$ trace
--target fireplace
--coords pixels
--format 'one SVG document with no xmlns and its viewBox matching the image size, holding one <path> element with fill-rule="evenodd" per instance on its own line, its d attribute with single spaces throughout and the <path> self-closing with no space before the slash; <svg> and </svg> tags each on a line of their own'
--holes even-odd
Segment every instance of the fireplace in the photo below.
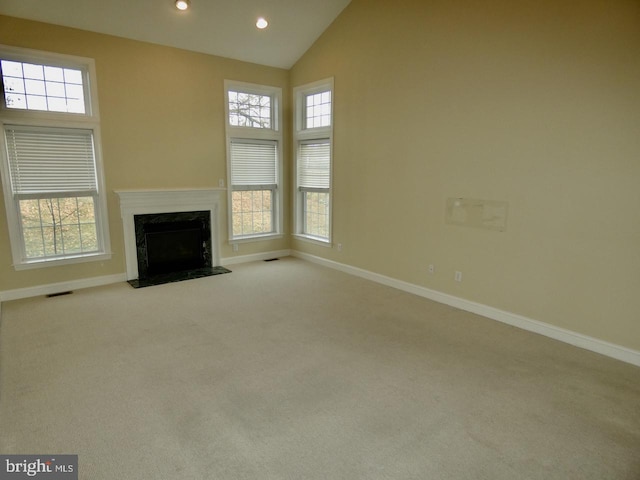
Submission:
<svg viewBox="0 0 640 480">
<path fill-rule="evenodd" d="M 218 209 L 220 194 L 224 189 L 179 189 L 174 190 L 158 190 L 116 191 L 119 197 L 124 233 L 127 280 L 135 287 L 146 286 L 230 272 L 219 265 L 218 242 L 219 229 L 218 222 Z"/>
<path fill-rule="evenodd" d="M 208 211 L 186 212 L 135 215 L 134 219 L 139 278 L 143 279 L 149 276 L 179 272 L 207 267 L 212 267 L 211 252 L 210 216 Z"/>
</svg>

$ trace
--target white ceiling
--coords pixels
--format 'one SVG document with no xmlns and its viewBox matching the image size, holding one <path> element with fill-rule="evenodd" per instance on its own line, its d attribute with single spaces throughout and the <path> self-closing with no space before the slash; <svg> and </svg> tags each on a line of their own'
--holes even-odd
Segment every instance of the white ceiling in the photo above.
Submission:
<svg viewBox="0 0 640 480">
<path fill-rule="evenodd" d="M 289 69 L 351 1 L 349 0 L 191 0 L 191 8 L 185 12 L 178 11 L 174 5 L 174 0 L 0 0 L 0 14 L 29 19 L 103 33 L 266 65 Z M 254 26 L 259 15 L 269 20 L 269 27 L 261 31 Z"/>
</svg>

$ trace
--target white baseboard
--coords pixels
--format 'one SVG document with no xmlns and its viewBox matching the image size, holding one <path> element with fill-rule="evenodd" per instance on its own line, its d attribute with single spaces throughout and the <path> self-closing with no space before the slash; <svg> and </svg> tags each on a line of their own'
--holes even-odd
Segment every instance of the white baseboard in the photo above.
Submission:
<svg viewBox="0 0 640 480">
<path fill-rule="evenodd" d="M 640 351 L 634 350 L 529 318 L 482 304 L 430 289 L 365 270 L 297 251 L 291 251 L 292 256 L 325 266 L 410 293 L 491 319 L 548 337 L 581 348 L 595 352 L 640 367 Z"/>
<path fill-rule="evenodd" d="M 241 255 L 232 257 L 222 258 L 221 261 L 221 265 L 224 266 L 249 262 L 266 260 L 274 258 L 285 257 L 291 255 L 291 250 L 277 250 L 279 251 L 274 251 L 245 255 Z"/>
<path fill-rule="evenodd" d="M 48 284 L 18 289 L 4 291 L 0 292 L 0 302 L 51 294 L 91 287 L 101 286 L 126 281 L 126 273 L 80 279 L 71 281 Z"/>
</svg>

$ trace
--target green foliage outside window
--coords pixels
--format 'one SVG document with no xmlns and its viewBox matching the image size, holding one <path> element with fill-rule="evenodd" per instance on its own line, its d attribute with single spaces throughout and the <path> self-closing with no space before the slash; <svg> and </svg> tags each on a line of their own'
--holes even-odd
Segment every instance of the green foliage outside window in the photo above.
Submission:
<svg viewBox="0 0 640 480">
<path fill-rule="evenodd" d="M 66 198 L 48 198 L 20 200 L 20 212 L 26 257 L 31 259 L 54 256 L 79 254 L 98 251 L 99 247 L 97 238 L 94 199 L 90 197 L 68 197 Z"/>
<path fill-rule="evenodd" d="M 273 221 L 273 211 L 272 190 L 245 190 L 243 191 L 234 191 L 232 195 L 233 236 L 237 236 L 268 233 L 274 232 Z"/>
</svg>

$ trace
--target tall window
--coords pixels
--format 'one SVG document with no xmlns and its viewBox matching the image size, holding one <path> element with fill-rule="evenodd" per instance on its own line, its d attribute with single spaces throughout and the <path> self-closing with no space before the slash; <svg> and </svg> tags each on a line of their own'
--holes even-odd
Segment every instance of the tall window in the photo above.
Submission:
<svg viewBox="0 0 640 480">
<path fill-rule="evenodd" d="M 99 121 L 96 92 L 90 87 L 95 86 L 94 60 L 0 46 L 0 66 L 3 96 L 0 106 L 0 141 L 2 153 L 1 171 L 15 269 L 109 258 L 109 241 L 99 145 Z"/>
<path fill-rule="evenodd" d="M 325 243 L 331 243 L 331 170 L 332 166 L 333 80 L 329 79 L 294 89 L 295 112 L 296 176 L 295 217 L 296 221 L 295 230 L 300 237 Z"/>
<path fill-rule="evenodd" d="M 281 189 L 282 155 L 281 149 L 282 135 L 279 123 L 280 116 L 281 92 L 278 88 L 226 81 L 225 86 L 229 200 L 230 241 L 253 240 L 281 235 Z"/>
</svg>

